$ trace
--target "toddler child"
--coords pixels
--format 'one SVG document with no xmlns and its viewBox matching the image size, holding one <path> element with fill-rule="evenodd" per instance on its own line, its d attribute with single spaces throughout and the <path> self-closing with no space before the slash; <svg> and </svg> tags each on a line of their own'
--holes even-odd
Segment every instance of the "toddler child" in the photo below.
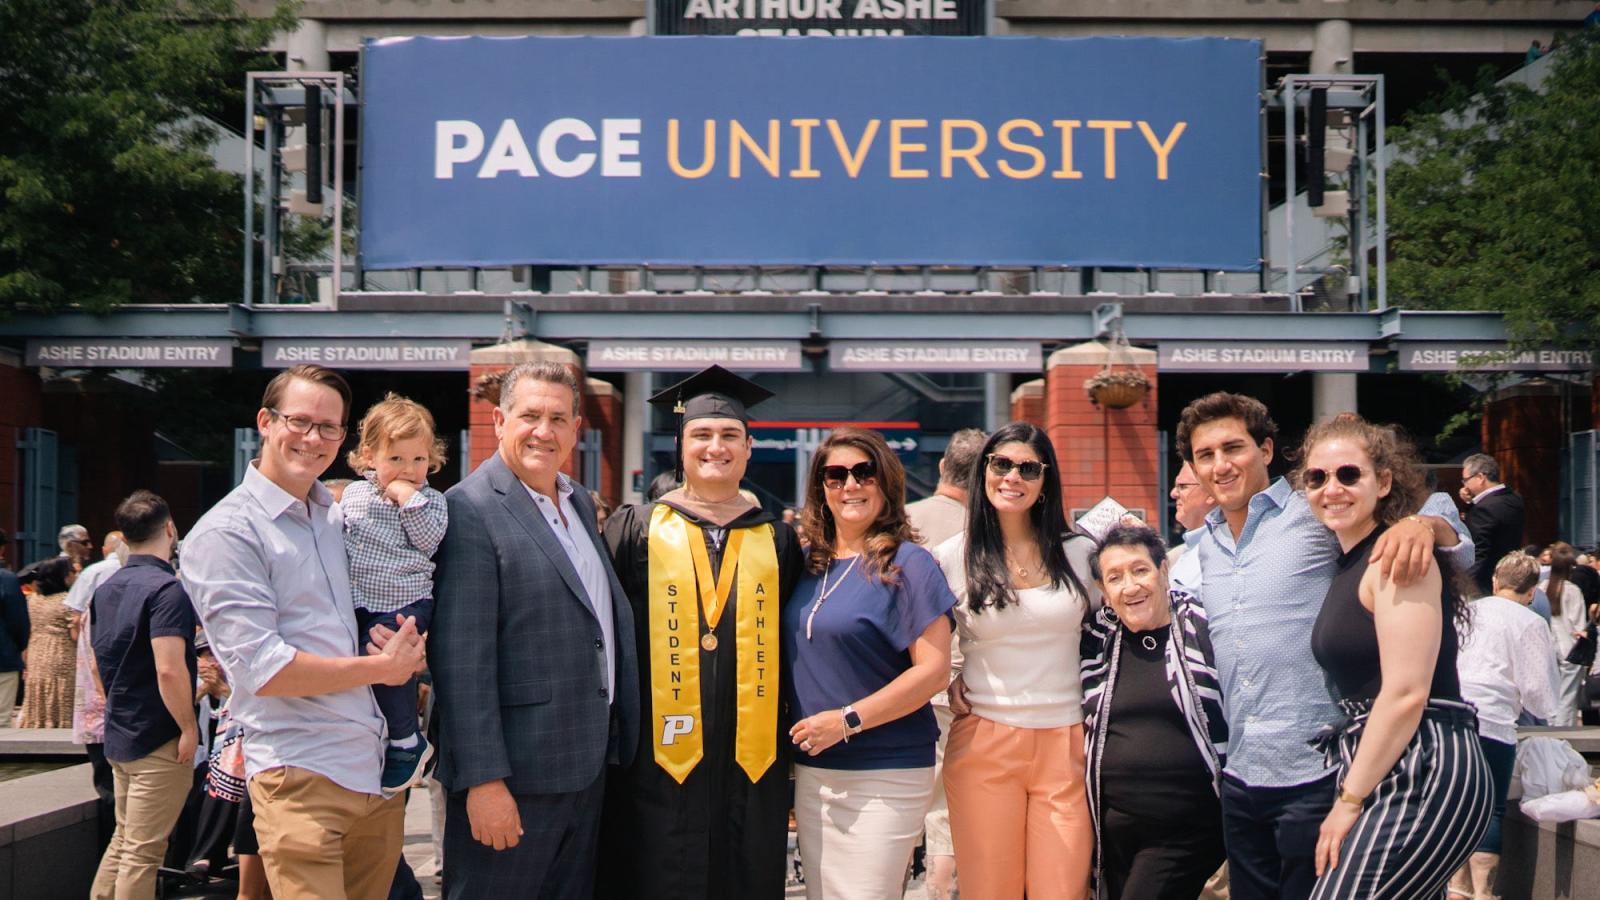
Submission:
<svg viewBox="0 0 1600 900">
<path fill-rule="evenodd" d="M 433 416 L 420 404 L 392 393 L 368 410 L 358 428 L 359 444 L 347 457 L 350 467 L 363 476 L 346 487 L 341 502 L 352 592 L 361 643 L 365 644 L 371 625 L 382 624 L 397 630 L 405 617 L 415 617 L 417 632 L 427 632 L 433 611 L 433 557 L 447 529 L 447 502 L 441 493 L 426 484 L 428 474 L 439 471 L 445 461 L 443 441 L 436 437 Z M 419 782 L 434 750 L 418 730 L 417 683 L 415 677 L 402 686 L 373 685 L 372 691 L 387 722 L 389 739 L 382 776 L 382 789 L 393 794 Z"/>
</svg>

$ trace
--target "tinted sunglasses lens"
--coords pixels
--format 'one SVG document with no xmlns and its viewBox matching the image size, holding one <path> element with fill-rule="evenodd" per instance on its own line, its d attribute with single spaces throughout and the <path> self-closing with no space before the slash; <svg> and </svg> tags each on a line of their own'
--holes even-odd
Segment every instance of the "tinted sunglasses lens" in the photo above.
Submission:
<svg viewBox="0 0 1600 900">
<path fill-rule="evenodd" d="M 858 485 L 864 486 L 874 482 L 876 475 L 875 466 L 870 462 L 861 462 L 852 467 L 847 467 L 840 465 L 825 466 L 822 471 L 824 485 L 829 488 L 836 489 L 844 487 L 848 477 L 854 477 Z"/>
<path fill-rule="evenodd" d="M 1336 468 L 1332 474 L 1343 486 L 1350 487 L 1355 485 L 1360 481 L 1362 474 L 1362 469 L 1355 465 L 1343 465 Z M 1328 480 L 1330 473 L 1324 469 L 1314 468 L 1305 470 L 1304 477 L 1306 488 L 1310 490 L 1318 490 L 1325 486 Z"/>
<path fill-rule="evenodd" d="M 1044 464 L 1038 461 L 1031 460 L 1018 463 L 1007 457 L 997 455 L 989 457 L 989 470 L 998 477 L 1006 477 L 1014 468 L 1023 481 L 1034 481 L 1040 478 L 1044 470 Z"/>
</svg>

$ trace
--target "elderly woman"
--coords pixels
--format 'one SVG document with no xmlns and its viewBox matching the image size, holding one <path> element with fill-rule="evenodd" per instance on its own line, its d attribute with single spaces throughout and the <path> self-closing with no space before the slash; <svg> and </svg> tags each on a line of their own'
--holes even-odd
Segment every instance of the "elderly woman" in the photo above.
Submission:
<svg viewBox="0 0 1600 900">
<path fill-rule="evenodd" d="M 811 466 L 803 526 L 810 543 L 808 569 L 783 613 L 783 663 L 796 723 L 789 733 L 797 751 L 794 805 L 808 900 L 876 900 L 900 896 L 906 871 L 933 795 L 937 723 L 929 700 L 949 683 L 951 611 L 956 601 L 931 553 L 916 544 L 904 508 L 904 472 L 895 454 L 876 432 L 841 427 L 820 445 Z"/>
<path fill-rule="evenodd" d="M 1315 858 L 1318 877 L 1312 898 L 1435 897 L 1443 894 L 1450 876 L 1466 860 L 1487 829 L 1492 811 L 1492 776 L 1479 743 L 1477 716 L 1463 698 L 1457 670 L 1458 622 L 1465 620 L 1463 604 L 1435 559 L 1428 559 L 1422 577 L 1403 587 L 1368 563 L 1378 538 L 1419 506 L 1426 492 L 1415 449 L 1395 431 L 1347 413 L 1311 428 L 1302 444 L 1296 478 L 1313 513 L 1335 536 L 1343 553 L 1310 636 L 1310 648 L 1331 681 L 1346 719 L 1329 729 L 1324 747 L 1339 761 L 1337 798 L 1320 829 Z"/>
<path fill-rule="evenodd" d="M 1226 857 L 1221 837 L 1220 780 L 1227 734 L 1203 606 L 1190 595 L 1169 589 L 1165 547 L 1158 534 L 1146 527 L 1119 525 L 1108 531 L 1090 559 L 1091 574 L 1103 592 L 1106 604 L 1085 626 L 1080 650 L 1085 713 L 1088 800 L 1097 838 L 1098 897 L 1194 899 Z"/>
<path fill-rule="evenodd" d="M 1549 648 L 1549 632 L 1545 622 L 1529 608 L 1540 574 L 1536 559 L 1514 550 L 1499 561 L 1492 575 L 1493 594 L 1471 601 L 1471 629 L 1458 629 L 1460 641 L 1457 664 L 1462 697 L 1476 708 L 1479 728 L 1478 741 L 1491 772 L 1494 792 L 1490 825 L 1467 862 L 1452 878 L 1450 897 L 1491 900 L 1502 844 L 1502 824 L 1516 753 L 1518 716 L 1524 711 L 1548 719 L 1557 707 L 1555 659 Z"/>
</svg>

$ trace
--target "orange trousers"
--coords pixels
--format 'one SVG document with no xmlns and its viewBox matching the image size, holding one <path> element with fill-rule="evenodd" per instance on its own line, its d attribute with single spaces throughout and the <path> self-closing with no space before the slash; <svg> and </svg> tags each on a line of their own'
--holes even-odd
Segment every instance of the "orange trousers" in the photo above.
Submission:
<svg viewBox="0 0 1600 900">
<path fill-rule="evenodd" d="M 972 714 L 956 719 L 951 729 L 944 764 L 944 780 L 962 900 L 1072 900 L 1088 898 L 1094 835 L 1087 804 L 1085 780 L 1084 730 L 1081 724 L 1044 729 L 1011 727 Z"/>
</svg>

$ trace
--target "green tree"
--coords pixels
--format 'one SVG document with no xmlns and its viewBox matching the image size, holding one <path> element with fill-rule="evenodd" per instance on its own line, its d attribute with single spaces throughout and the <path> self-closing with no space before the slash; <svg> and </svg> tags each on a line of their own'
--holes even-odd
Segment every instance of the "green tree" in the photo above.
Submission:
<svg viewBox="0 0 1600 900">
<path fill-rule="evenodd" d="M 163 302 L 228 301 L 237 298 L 241 257 L 242 191 L 239 178 L 216 168 L 207 150 L 211 132 L 195 117 L 235 115 L 248 68 L 276 68 L 258 53 L 274 33 L 293 27 L 293 8 L 281 4 L 268 18 L 248 18 L 233 0 L 5 0 L 0 3 L 0 310 L 50 310 L 74 303 L 98 312 L 131 300 Z"/>
<path fill-rule="evenodd" d="M 1520 344 L 1549 342 L 1600 350 L 1600 178 L 1600 37 L 1593 28 L 1566 42 L 1554 55 L 1548 75 L 1537 91 L 1517 83 L 1492 86 L 1470 97 L 1458 92 L 1454 109 L 1415 117 L 1395 138 L 1400 154 L 1390 169 L 1390 288 L 1396 305 L 1411 308 L 1503 310 L 1511 338 Z"/>
</svg>

